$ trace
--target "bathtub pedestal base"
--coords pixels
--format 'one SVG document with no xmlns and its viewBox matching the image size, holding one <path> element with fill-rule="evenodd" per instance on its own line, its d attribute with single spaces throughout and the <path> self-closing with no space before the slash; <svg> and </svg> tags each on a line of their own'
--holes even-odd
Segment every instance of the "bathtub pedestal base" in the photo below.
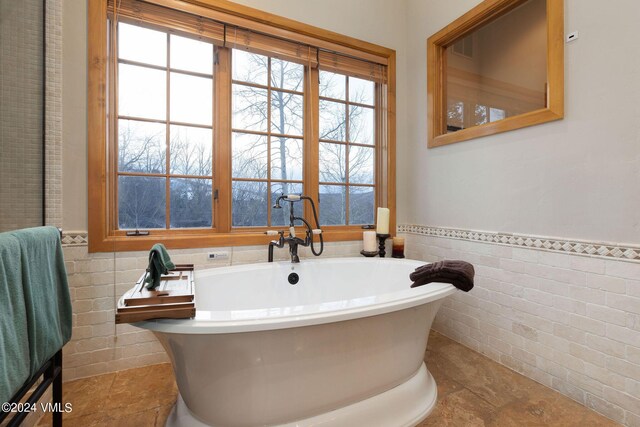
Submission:
<svg viewBox="0 0 640 427">
<path fill-rule="evenodd" d="M 436 405 L 437 397 L 437 389 L 435 381 L 423 363 L 415 375 L 405 382 L 387 391 L 364 400 L 338 409 L 309 418 L 289 423 L 283 424 L 282 427 L 342 427 L 364 425 L 379 425 L 405 427 L 414 426 L 427 417 Z M 166 427 L 207 427 L 207 425 L 198 420 L 187 407 L 181 396 L 178 394 L 178 399 L 166 422 Z"/>
</svg>

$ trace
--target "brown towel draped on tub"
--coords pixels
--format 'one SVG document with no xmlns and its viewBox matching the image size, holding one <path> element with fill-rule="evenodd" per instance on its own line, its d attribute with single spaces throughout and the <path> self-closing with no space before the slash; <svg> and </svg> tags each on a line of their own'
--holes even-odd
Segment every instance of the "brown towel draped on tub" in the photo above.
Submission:
<svg viewBox="0 0 640 427">
<path fill-rule="evenodd" d="M 412 288 L 433 282 L 440 282 L 449 283 L 466 292 L 472 289 L 474 285 L 474 275 L 475 273 L 473 265 L 467 262 L 459 260 L 444 260 L 418 267 L 414 272 L 410 274 L 410 278 L 414 283 L 410 286 Z"/>
</svg>

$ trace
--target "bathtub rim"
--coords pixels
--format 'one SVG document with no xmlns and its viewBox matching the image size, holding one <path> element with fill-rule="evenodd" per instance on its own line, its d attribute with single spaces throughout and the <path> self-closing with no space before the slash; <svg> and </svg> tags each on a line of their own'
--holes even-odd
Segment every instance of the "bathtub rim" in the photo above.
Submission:
<svg viewBox="0 0 640 427">
<path fill-rule="evenodd" d="M 206 318 L 210 310 L 198 310 L 196 318 L 188 319 L 159 319 L 137 322 L 132 325 L 145 329 L 161 333 L 192 334 L 224 334 L 276 330 L 318 325 L 374 316 L 401 310 L 429 303 L 455 293 L 457 289 L 451 284 L 434 282 L 421 287 L 380 294 L 377 303 L 350 308 L 322 311 L 313 309 L 317 304 L 311 304 L 302 306 L 309 309 L 309 313 L 273 316 L 268 318 L 259 318 L 212 320 Z M 330 258 L 315 260 L 303 260 L 302 263 L 326 263 L 327 261 L 344 263 L 353 262 L 402 263 L 417 267 L 425 264 L 424 261 L 405 259 L 369 258 L 350 257 L 348 258 Z M 262 269 L 270 268 L 270 264 L 264 263 L 249 264 L 206 269 L 201 271 L 196 278 L 213 276 L 227 272 L 231 269 L 235 271 L 245 271 L 254 269 L 258 267 Z M 287 260 L 272 264 L 285 265 L 291 265 Z"/>
</svg>

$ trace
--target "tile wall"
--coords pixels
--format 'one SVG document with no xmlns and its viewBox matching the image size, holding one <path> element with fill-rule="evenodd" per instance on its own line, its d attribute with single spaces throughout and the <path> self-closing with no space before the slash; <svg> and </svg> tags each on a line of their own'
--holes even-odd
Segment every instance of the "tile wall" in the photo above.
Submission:
<svg viewBox="0 0 640 427">
<path fill-rule="evenodd" d="M 476 271 L 476 287 L 469 293 L 458 293 L 444 303 L 434 323 L 434 329 L 545 385 L 554 389 L 614 420 L 628 426 L 640 426 L 640 263 L 637 256 L 640 248 L 610 243 L 566 241 L 556 239 L 406 225 L 401 225 L 398 231 L 407 238 L 407 257 L 429 261 L 448 259 L 462 259 L 474 264 Z"/>
</svg>

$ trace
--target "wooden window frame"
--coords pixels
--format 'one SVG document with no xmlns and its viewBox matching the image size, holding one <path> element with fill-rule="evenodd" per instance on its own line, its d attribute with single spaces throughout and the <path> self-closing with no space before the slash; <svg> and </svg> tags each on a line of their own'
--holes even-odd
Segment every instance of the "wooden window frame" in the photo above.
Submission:
<svg viewBox="0 0 640 427">
<path fill-rule="evenodd" d="M 109 189 L 112 185 L 114 166 L 108 135 L 113 132 L 108 119 L 108 107 L 114 88 L 109 86 L 111 68 L 109 62 L 107 0 L 91 0 L 88 9 L 88 188 L 89 252 L 148 250 L 154 243 L 163 242 L 169 249 L 267 244 L 271 239 L 263 233 L 270 227 L 231 228 L 231 196 L 216 199 L 213 219 L 215 228 L 151 230 L 148 236 L 127 236 L 125 231 L 117 230 L 114 223 L 114 191 Z M 395 136 L 396 130 L 395 109 L 395 82 L 396 70 L 394 50 L 352 38 L 248 7 L 221 0 L 145 0 L 146 3 L 212 19 L 249 30 L 316 47 L 320 49 L 386 66 L 386 82 L 376 84 L 376 136 L 376 205 L 390 208 L 390 230 L 395 230 L 396 219 L 395 180 Z M 214 96 L 214 140 L 227 142 L 214 144 L 214 172 L 215 188 L 231 188 L 231 93 Z M 318 126 L 305 126 L 304 135 L 305 164 L 303 182 L 312 189 L 319 189 L 318 162 L 319 151 Z M 361 226 L 323 226 L 325 242 L 359 240 L 363 237 Z M 222 84 L 231 84 L 230 49 L 218 48 L 218 59 L 214 76 L 214 91 Z M 318 85 L 309 84 L 305 89 L 305 116 L 318 119 L 319 115 Z M 309 68 L 309 80 L 318 78 L 318 67 Z M 305 203 L 305 217 L 311 217 L 310 207 Z M 309 194 L 318 204 L 317 194 Z M 307 163 L 310 157 L 316 162 Z M 377 108 L 380 104 L 387 108 Z"/>
<path fill-rule="evenodd" d="M 444 75 L 446 67 L 446 49 L 455 42 L 525 2 L 527 0 L 486 0 L 481 3 L 430 37 L 427 42 L 427 141 L 428 149 L 445 145 L 562 119 L 564 115 L 564 23 L 563 0 L 546 0 L 547 14 L 547 74 L 546 107 L 494 122 L 491 122 L 450 133 L 446 133 L 447 126 L 446 121 L 447 101 Z"/>
</svg>

